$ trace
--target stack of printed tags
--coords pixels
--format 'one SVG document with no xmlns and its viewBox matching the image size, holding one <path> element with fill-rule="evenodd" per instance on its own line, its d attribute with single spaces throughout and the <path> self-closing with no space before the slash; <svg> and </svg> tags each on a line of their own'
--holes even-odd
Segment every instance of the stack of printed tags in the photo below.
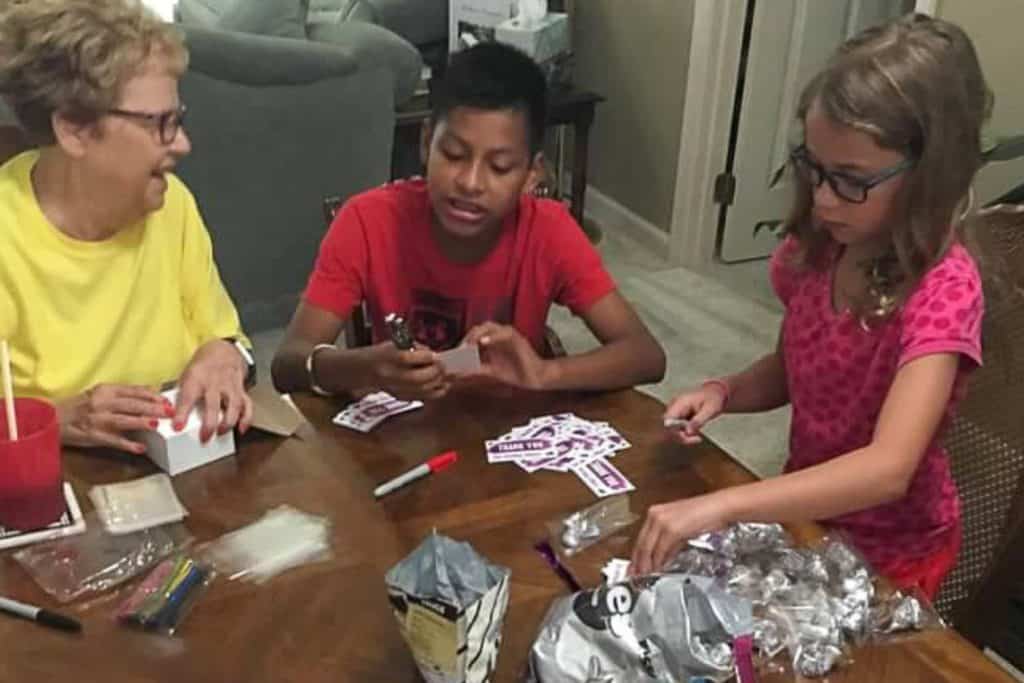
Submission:
<svg viewBox="0 0 1024 683">
<path fill-rule="evenodd" d="M 594 422 L 580 418 L 570 413 L 533 418 L 527 425 L 513 428 L 510 432 L 485 443 L 489 463 L 513 462 L 526 471 L 549 470 L 574 473 L 600 498 L 636 489 L 621 472 L 608 461 L 619 451 L 629 448 L 630 444 L 607 422 Z"/>
<path fill-rule="evenodd" d="M 386 392 L 381 391 L 368 395 L 359 401 L 348 406 L 332 419 L 334 424 L 365 433 L 370 431 L 386 419 L 395 415 L 417 409 L 424 405 L 419 401 L 404 401 L 396 398 Z"/>
</svg>

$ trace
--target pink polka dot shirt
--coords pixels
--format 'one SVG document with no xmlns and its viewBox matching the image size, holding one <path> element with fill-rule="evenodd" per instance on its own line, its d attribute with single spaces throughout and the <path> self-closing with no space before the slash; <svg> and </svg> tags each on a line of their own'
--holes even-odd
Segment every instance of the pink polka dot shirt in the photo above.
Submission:
<svg viewBox="0 0 1024 683">
<path fill-rule="evenodd" d="M 770 267 L 772 285 L 785 306 L 782 328 L 782 345 L 792 412 L 790 455 L 784 470 L 788 472 L 809 467 L 869 445 L 885 398 L 898 369 L 916 358 L 935 353 L 961 353 L 960 368 L 942 426 L 928 447 L 903 499 L 824 521 L 847 532 L 879 572 L 891 563 L 926 557 L 948 545 L 959 526 L 959 500 L 946 455 L 938 439 L 964 393 L 968 372 L 981 363 L 981 324 L 983 301 L 980 277 L 972 257 L 957 243 L 922 279 L 901 308 L 882 323 L 867 331 L 851 312 L 836 313 L 832 305 L 831 285 L 839 249 L 833 249 L 825 271 L 791 264 L 797 243 L 789 237 L 774 252 Z"/>
</svg>

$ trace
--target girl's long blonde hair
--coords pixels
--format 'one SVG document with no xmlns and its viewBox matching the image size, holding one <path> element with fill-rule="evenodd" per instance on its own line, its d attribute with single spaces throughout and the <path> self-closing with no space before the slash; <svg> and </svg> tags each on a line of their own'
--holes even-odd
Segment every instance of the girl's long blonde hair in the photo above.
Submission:
<svg viewBox="0 0 1024 683">
<path fill-rule="evenodd" d="M 993 97 L 986 83 L 974 47 L 964 31 L 954 24 L 924 15 L 913 14 L 864 31 L 844 43 L 821 72 L 806 86 L 799 100 L 798 116 L 802 122 L 815 101 L 833 121 L 867 133 L 882 147 L 901 151 L 916 162 L 906 173 L 889 218 L 892 227 L 890 252 L 868 267 L 869 292 L 855 304 L 855 312 L 865 319 L 884 317 L 894 310 L 955 240 L 963 238 L 972 181 L 982 162 L 980 129 L 991 113 Z M 814 187 L 797 178 L 795 203 L 784 228 L 800 245 L 797 261 L 812 268 L 824 268 L 832 237 L 814 227 L 811 217 Z"/>
</svg>

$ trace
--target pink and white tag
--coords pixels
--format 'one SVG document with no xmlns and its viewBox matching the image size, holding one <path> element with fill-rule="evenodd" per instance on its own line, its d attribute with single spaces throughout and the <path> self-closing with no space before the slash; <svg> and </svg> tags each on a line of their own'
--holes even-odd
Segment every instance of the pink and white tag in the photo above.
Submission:
<svg viewBox="0 0 1024 683">
<path fill-rule="evenodd" d="M 336 415 L 332 420 L 334 424 L 361 432 L 366 433 L 372 430 L 379 424 L 390 417 L 422 407 L 423 403 L 419 401 L 404 401 L 396 398 L 386 392 L 377 392 L 364 397 L 359 401 L 348 406 Z"/>
<path fill-rule="evenodd" d="M 613 465 L 604 458 L 599 458 L 572 466 L 573 473 L 590 488 L 593 493 L 599 497 L 604 497 L 635 490 L 635 486 Z"/>
<path fill-rule="evenodd" d="M 531 419 L 528 424 L 516 427 L 504 435 L 485 443 L 488 461 L 492 463 L 513 462 L 527 472 L 546 470 L 574 473 L 598 498 L 634 490 L 636 489 L 621 472 L 608 461 L 619 451 L 629 448 L 631 444 L 606 422 L 594 422 L 580 418 L 570 412 Z"/>
</svg>

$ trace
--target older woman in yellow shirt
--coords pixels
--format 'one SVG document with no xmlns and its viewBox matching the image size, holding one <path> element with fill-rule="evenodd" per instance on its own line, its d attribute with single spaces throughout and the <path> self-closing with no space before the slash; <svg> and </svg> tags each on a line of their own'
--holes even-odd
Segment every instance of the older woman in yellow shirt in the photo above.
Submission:
<svg viewBox="0 0 1024 683">
<path fill-rule="evenodd" d="M 144 446 L 129 437 L 130 432 L 155 428 L 157 417 L 173 417 L 179 429 L 192 406 L 202 405 L 204 441 L 217 431 L 248 427 L 252 408 L 243 385 L 252 368 L 238 316 L 218 274 L 209 237 L 191 193 L 171 172 L 178 160 L 190 151 L 177 84 L 188 62 L 180 36 L 133 0 L 8 0 L 0 11 L 0 91 L 37 149 L 20 154 L 0 167 L 0 337 L 10 341 L 15 388 L 17 394 L 47 398 L 57 404 L 63 442 L 75 446 L 108 446 L 142 454 Z M 180 390 L 176 407 L 167 403 L 155 388 L 177 378 Z"/>
</svg>

